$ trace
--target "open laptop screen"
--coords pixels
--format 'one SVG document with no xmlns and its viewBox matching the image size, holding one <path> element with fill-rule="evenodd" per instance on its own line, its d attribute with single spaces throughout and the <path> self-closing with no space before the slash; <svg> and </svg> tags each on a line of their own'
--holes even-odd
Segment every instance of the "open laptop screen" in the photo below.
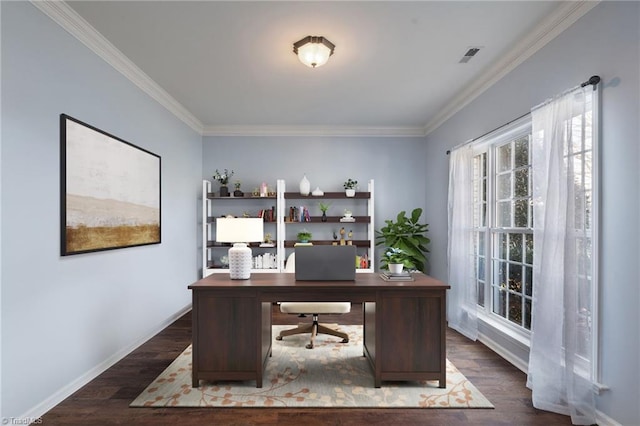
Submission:
<svg viewBox="0 0 640 426">
<path fill-rule="evenodd" d="M 340 246 L 320 245 L 318 246 L 308 246 L 296 247 L 295 252 L 295 280 L 322 281 L 351 281 L 355 280 L 355 273 L 356 246 Z"/>
</svg>

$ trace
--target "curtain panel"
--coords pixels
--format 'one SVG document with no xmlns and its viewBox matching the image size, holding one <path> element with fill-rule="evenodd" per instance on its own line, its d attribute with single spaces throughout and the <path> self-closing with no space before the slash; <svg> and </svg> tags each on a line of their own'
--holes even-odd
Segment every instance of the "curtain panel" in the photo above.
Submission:
<svg viewBox="0 0 640 426">
<path fill-rule="evenodd" d="M 478 335 L 477 312 L 477 291 L 473 250 L 474 246 L 473 231 L 473 149 L 467 144 L 450 152 L 450 162 L 448 204 L 448 282 L 451 287 L 448 296 L 449 301 L 447 313 L 449 326 L 472 340 L 476 340 Z"/>
<path fill-rule="evenodd" d="M 584 161 L 591 143 L 591 101 L 593 88 L 589 86 L 568 91 L 532 110 L 532 168 L 534 232 L 533 276 L 534 283 L 531 342 L 527 386 L 531 389 L 534 407 L 571 416 L 573 424 L 595 424 L 595 398 L 591 376 L 592 351 L 591 308 L 587 302 L 590 291 L 590 269 L 589 226 L 585 226 L 589 200 L 585 198 L 585 188 L 593 174 Z"/>
</svg>

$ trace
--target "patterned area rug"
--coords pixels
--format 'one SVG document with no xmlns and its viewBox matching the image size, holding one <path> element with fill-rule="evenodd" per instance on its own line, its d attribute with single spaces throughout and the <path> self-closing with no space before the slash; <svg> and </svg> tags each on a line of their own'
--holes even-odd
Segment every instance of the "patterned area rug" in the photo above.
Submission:
<svg viewBox="0 0 640 426">
<path fill-rule="evenodd" d="M 362 326 L 340 326 L 341 330 L 349 334 L 350 341 L 346 344 L 339 343 L 341 339 L 331 336 L 319 335 L 312 350 L 304 348 L 309 336 L 297 335 L 273 342 L 273 356 L 268 360 L 262 388 L 255 388 L 255 381 L 209 383 L 202 381 L 199 388 L 191 388 L 191 345 L 131 403 L 132 407 L 368 407 L 461 408 L 493 408 L 493 406 L 455 366 L 447 359 L 447 385 L 445 389 L 438 388 L 438 381 L 408 382 L 383 382 L 382 388 L 374 388 L 373 373 L 366 358 L 362 356 Z M 282 330 L 292 326 L 273 326 L 274 337 Z"/>
</svg>

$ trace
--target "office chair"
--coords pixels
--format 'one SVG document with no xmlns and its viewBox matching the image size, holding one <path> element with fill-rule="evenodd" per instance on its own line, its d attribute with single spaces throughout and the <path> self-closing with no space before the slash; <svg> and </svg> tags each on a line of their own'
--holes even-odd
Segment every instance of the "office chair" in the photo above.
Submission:
<svg viewBox="0 0 640 426">
<path fill-rule="evenodd" d="M 308 315 L 312 315 L 312 323 L 300 323 L 296 328 L 281 331 L 275 340 L 282 340 L 283 337 L 298 334 L 302 334 L 311 333 L 310 343 L 305 346 L 308 350 L 314 348 L 314 341 L 317 334 L 321 333 L 343 338 L 342 343 L 349 343 L 349 336 L 345 333 L 327 326 L 319 323 L 318 318 L 319 314 L 344 314 L 350 312 L 351 306 L 351 302 L 280 302 L 280 309 L 282 313 L 293 314 L 297 314 L 301 317 Z M 292 253 L 287 259 L 285 267 L 285 272 L 295 272 L 295 253 Z"/>
</svg>

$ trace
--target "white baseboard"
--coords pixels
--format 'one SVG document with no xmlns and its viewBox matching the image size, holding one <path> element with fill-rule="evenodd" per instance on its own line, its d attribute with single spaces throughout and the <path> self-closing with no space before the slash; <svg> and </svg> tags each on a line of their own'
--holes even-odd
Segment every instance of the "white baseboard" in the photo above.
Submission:
<svg viewBox="0 0 640 426">
<path fill-rule="evenodd" d="M 598 426 L 624 426 L 620 423 L 619 423 L 610 417 L 598 410 L 596 410 L 596 419 Z"/>
<path fill-rule="evenodd" d="M 38 419 L 47 412 L 108 369 L 171 324 L 190 310 L 191 310 L 191 303 L 181 309 L 176 313 L 159 324 L 147 335 L 127 347 L 122 349 L 56 392 L 52 395 L 17 418 L 24 419 Z"/>
<path fill-rule="evenodd" d="M 520 370 L 526 374 L 528 373 L 528 367 L 527 363 L 506 349 L 484 334 L 479 333 L 478 340 L 486 346 Z"/>
</svg>

